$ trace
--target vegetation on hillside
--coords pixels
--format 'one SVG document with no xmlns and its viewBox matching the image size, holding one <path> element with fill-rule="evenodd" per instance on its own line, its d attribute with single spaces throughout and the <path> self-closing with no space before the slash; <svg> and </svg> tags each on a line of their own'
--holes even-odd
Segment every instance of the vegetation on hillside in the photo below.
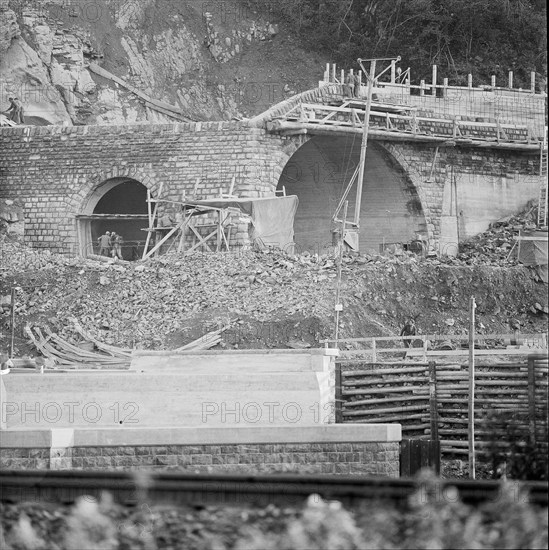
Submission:
<svg viewBox="0 0 549 550">
<path fill-rule="evenodd" d="M 440 68 L 439 74 L 449 78 L 451 84 L 460 85 L 467 83 L 467 73 L 472 73 L 476 83 L 490 83 L 490 75 L 496 75 L 499 84 L 504 86 L 510 70 L 514 71 L 514 87 L 530 87 L 530 71 L 535 71 L 546 78 L 547 46 L 546 8 L 543 0 L 472 0 L 468 2 L 461 0 L 278 0 L 268 4 L 271 11 L 284 19 L 298 32 L 309 47 L 326 50 L 333 61 L 351 67 L 360 58 L 402 56 L 402 66 L 411 68 L 412 80 L 431 79 L 431 65 L 435 64 Z M 259 9 L 265 5 L 263 0 L 245 0 Z"/>
</svg>

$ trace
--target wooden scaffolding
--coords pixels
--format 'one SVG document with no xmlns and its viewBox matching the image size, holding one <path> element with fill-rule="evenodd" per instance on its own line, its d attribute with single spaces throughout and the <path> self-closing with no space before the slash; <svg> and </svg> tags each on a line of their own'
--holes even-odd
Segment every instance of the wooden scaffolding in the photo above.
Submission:
<svg viewBox="0 0 549 550">
<path fill-rule="evenodd" d="M 177 241 L 177 252 L 184 254 L 190 253 L 202 247 L 209 252 L 219 252 L 224 249 L 228 251 L 232 231 L 231 214 L 240 213 L 239 209 L 228 206 L 224 207 L 219 207 L 219 201 L 223 199 L 237 199 L 233 194 L 235 180 L 233 176 L 228 194 L 224 194 L 220 187 L 218 199 L 196 201 L 196 197 L 199 182 L 198 178 L 195 184 L 191 199 L 187 199 L 185 192 L 182 201 L 174 201 L 162 198 L 163 184 L 159 187 L 158 197 L 154 200 L 148 191 L 147 199 L 148 207 L 149 227 L 144 229 L 147 233 L 146 241 L 142 259 L 146 259 L 158 254 L 161 248 L 171 239 L 167 252 L 171 250 Z M 175 223 L 169 218 L 170 224 L 160 223 L 159 208 L 160 203 L 175 206 L 178 210 Z M 191 237 L 188 249 L 187 247 L 187 236 Z M 154 246 L 149 250 L 150 244 L 154 237 Z M 150 208 L 153 203 L 155 208 Z"/>
</svg>

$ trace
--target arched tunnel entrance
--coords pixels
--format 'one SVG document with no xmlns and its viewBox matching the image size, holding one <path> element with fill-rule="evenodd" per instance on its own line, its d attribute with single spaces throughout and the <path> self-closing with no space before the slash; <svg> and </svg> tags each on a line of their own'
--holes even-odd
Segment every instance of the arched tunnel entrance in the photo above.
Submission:
<svg viewBox="0 0 549 550">
<path fill-rule="evenodd" d="M 126 260 L 135 260 L 142 257 L 146 234 L 143 230 L 148 224 L 147 188 L 138 181 L 128 178 L 113 178 L 101 184 L 94 190 L 88 199 L 82 214 L 78 216 L 79 222 L 80 246 L 82 255 L 99 254 L 98 238 L 107 231 L 114 232 L 122 237 L 122 257 Z"/>
<path fill-rule="evenodd" d="M 285 188 L 286 194 L 296 194 L 299 198 L 299 205 L 294 222 L 295 240 L 299 251 L 321 252 L 331 245 L 333 224 L 331 218 L 359 161 L 360 153 L 360 138 L 352 136 L 332 137 L 316 136 L 296 151 L 285 167 L 278 183 L 278 190 Z M 424 214 L 416 189 L 409 182 L 390 155 L 378 144 L 369 140 L 366 159 L 360 219 L 360 252 L 378 252 L 391 243 L 409 243 L 418 232 L 427 237 L 427 229 Z M 347 219 L 352 221 L 356 196 L 356 182 L 348 196 L 349 204 Z"/>
</svg>

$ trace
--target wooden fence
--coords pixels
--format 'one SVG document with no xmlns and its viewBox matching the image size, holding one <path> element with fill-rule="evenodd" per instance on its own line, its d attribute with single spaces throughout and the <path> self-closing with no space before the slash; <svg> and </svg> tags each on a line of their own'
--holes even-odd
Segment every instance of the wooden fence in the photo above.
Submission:
<svg viewBox="0 0 549 550">
<path fill-rule="evenodd" d="M 336 399 L 340 406 L 337 417 L 344 423 L 360 423 L 393 422 L 402 424 L 403 438 L 414 438 L 439 440 L 443 455 L 459 456 L 468 454 L 468 412 L 469 382 L 468 365 L 461 362 L 447 364 L 430 362 L 401 362 L 383 363 L 343 357 L 337 361 Z M 529 355 L 528 361 L 516 358 L 505 362 L 477 364 L 475 368 L 475 447 L 477 454 L 482 455 L 490 444 L 491 431 L 485 426 L 491 413 L 496 412 L 507 415 L 529 435 L 531 440 L 542 438 L 547 425 L 544 416 L 547 412 L 548 370 L 547 354 Z"/>
</svg>

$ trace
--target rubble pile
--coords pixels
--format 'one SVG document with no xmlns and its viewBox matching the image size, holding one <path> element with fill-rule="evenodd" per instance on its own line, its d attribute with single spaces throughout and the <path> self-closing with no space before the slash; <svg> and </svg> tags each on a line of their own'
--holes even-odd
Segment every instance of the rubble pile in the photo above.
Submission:
<svg viewBox="0 0 549 550">
<path fill-rule="evenodd" d="M 529 207 L 523 212 L 514 216 L 509 216 L 491 224 L 488 230 L 476 236 L 460 245 L 460 252 L 454 261 L 460 262 L 469 265 L 494 265 L 505 266 L 518 263 L 516 254 L 511 252 L 517 241 L 514 238 L 524 231 L 536 230 L 535 207 Z"/>
<path fill-rule="evenodd" d="M 334 308 L 337 280 L 337 263 L 333 256 L 304 254 L 291 257 L 281 252 L 244 251 L 228 254 L 163 255 L 145 262 L 118 262 L 66 257 L 28 248 L 6 237 L 0 244 L 0 322 L 6 330 L 0 336 L 0 349 L 8 346 L 11 308 L 10 287 L 17 284 L 15 311 L 19 350 L 27 350 L 24 325 L 46 326 L 68 342 L 79 344 L 83 337 L 75 330 L 74 319 L 94 338 L 106 344 L 130 348 L 174 349 L 223 326 L 233 327 L 225 333 L 220 347 L 308 347 L 333 334 Z M 387 256 L 347 255 L 343 258 L 341 285 L 341 337 L 397 334 L 405 319 L 413 316 L 423 333 L 460 334 L 467 330 L 469 298 L 472 290 L 477 298 L 479 329 L 493 333 L 507 332 L 509 319 L 518 319 L 524 331 L 536 332 L 547 317 L 536 305 L 547 302 L 547 289 L 533 280 L 527 268 L 518 265 L 509 270 L 475 261 L 472 266 L 448 265 L 437 259 L 425 259 L 407 252 Z M 269 334 L 260 334 L 258 327 L 268 327 Z M 484 236 L 485 242 L 497 237 Z M 490 234 L 498 234 L 499 225 Z"/>
</svg>

